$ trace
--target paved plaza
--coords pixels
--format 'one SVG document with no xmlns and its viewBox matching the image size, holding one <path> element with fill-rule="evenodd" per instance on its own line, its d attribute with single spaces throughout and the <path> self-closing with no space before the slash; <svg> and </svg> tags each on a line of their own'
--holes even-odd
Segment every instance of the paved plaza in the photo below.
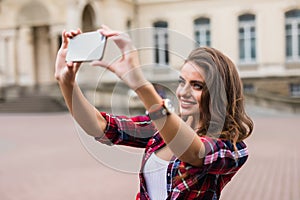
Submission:
<svg viewBox="0 0 300 200">
<path fill-rule="evenodd" d="M 115 158 L 115 163 L 106 164 L 104 156 L 99 158 L 89 147 L 81 137 L 79 132 L 69 114 L 65 113 L 53 113 L 49 114 L 0 114 L 1 129 L 0 134 L 0 200 L 107 200 L 134 199 L 135 195 L 138 190 L 138 176 L 135 169 L 129 170 L 124 165 L 129 158 Z M 249 145 L 250 157 L 246 164 L 223 191 L 221 198 L 223 200 L 300 200 L 300 131 L 300 115 L 287 114 L 283 112 L 271 111 L 260 108 L 249 107 L 249 111 L 255 122 L 254 134 L 245 142 Z M 139 165 L 139 160 L 130 162 L 135 165 Z M 133 150 L 131 154 L 137 154 Z"/>
</svg>

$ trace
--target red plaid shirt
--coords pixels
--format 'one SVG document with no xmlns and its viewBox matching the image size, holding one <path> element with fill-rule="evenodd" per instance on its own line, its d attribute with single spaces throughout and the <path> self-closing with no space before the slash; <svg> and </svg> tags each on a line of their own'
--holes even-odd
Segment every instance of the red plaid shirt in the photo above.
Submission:
<svg viewBox="0 0 300 200">
<path fill-rule="evenodd" d="M 195 167 L 187 163 L 181 161 L 175 157 L 173 157 L 169 164 L 166 176 L 167 180 L 167 184 L 166 189 L 168 193 L 167 200 L 182 199 L 188 200 L 193 199 L 205 200 L 214 199 L 220 199 L 221 191 L 246 161 L 248 157 L 248 153 L 247 148 L 244 142 L 237 143 L 237 152 L 234 151 L 233 145 L 229 141 L 218 139 L 213 139 L 209 137 L 199 137 L 205 146 L 206 152 L 204 160 L 204 165 L 201 167 Z M 101 113 L 108 123 L 104 136 L 100 138 L 96 138 L 99 142 L 111 145 L 115 144 L 122 145 L 145 148 L 145 153 L 142 161 L 141 170 L 139 175 L 140 179 L 140 191 L 139 198 L 142 200 L 150 200 L 146 189 L 146 185 L 143 173 L 143 168 L 147 160 L 152 153 L 166 145 L 155 128 L 148 116 L 138 116 L 129 118 L 125 116 L 116 116 L 105 113 Z M 189 172 L 187 178 L 175 179 L 173 177 L 178 177 L 186 172 Z"/>
</svg>

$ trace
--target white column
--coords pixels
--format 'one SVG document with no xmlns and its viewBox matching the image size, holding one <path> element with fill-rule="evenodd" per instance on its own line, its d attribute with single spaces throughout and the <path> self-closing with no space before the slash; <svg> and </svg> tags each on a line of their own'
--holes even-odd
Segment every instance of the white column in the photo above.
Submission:
<svg viewBox="0 0 300 200">
<path fill-rule="evenodd" d="M 6 70 L 5 71 L 6 60 L 5 43 L 5 38 L 1 36 L 0 39 L 0 88 L 5 86 L 6 84 L 5 78 Z"/>
<path fill-rule="evenodd" d="M 34 48 L 36 49 L 35 54 L 36 65 L 35 70 L 37 70 L 37 83 L 40 84 L 49 84 L 53 79 L 52 80 L 53 74 L 53 69 L 51 57 L 50 46 L 50 42 L 49 37 L 48 28 L 44 27 L 39 27 L 34 31 L 36 31 L 35 36 L 36 36 L 35 41 L 35 46 Z"/>
<path fill-rule="evenodd" d="M 15 55 L 15 30 L 13 29 L 3 30 L 2 32 L 0 40 L 0 78 L 1 82 L 0 84 L 4 86 L 8 85 L 12 85 L 16 84 L 17 77 L 16 76 L 16 69 L 15 62 L 16 64 Z"/>
<path fill-rule="evenodd" d="M 13 42 L 13 58 L 12 56 L 14 68 L 15 80 L 15 84 L 18 85 L 19 85 L 20 81 L 19 83 L 19 64 L 18 49 L 19 33 L 19 29 L 15 29 L 15 32 Z"/>
<path fill-rule="evenodd" d="M 19 38 L 18 45 L 17 43 L 18 48 L 17 52 L 19 60 L 18 67 L 19 65 L 20 85 L 24 85 L 29 86 L 27 85 L 32 85 L 35 83 L 34 68 L 33 44 L 32 31 L 30 27 L 25 27 L 25 26 L 20 28 L 19 34 Z"/>
<path fill-rule="evenodd" d="M 5 49 L 6 53 L 5 54 L 7 58 L 6 59 L 6 64 L 5 66 L 7 74 L 6 75 L 6 83 L 9 85 L 13 85 L 15 82 L 15 77 L 14 60 L 14 50 L 13 41 L 13 37 L 8 36 L 5 40 Z"/>
</svg>

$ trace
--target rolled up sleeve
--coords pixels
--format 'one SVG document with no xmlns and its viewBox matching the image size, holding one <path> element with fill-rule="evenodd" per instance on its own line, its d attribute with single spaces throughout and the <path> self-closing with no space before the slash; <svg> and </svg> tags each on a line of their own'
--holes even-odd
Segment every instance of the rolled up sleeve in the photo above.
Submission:
<svg viewBox="0 0 300 200">
<path fill-rule="evenodd" d="M 147 145 L 148 141 L 157 131 L 152 123 L 151 119 L 147 116 L 137 116 L 133 117 L 121 116 L 112 115 L 101 111 L 101 115 L 106 119 L 107 123 L 106 128 L 102 137 L 96 137 L 95 139 L 100 142 L 109 145 L 113 145 L 113 144 L 130 146 L 135 147 L 139 147 L 143 148 Z"/>
</svg>

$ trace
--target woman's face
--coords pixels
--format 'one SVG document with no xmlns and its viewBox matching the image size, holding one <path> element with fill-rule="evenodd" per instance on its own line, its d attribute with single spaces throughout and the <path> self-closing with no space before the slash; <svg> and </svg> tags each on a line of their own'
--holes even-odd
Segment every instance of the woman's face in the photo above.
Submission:
<svg viewBox="0 0 300 200">
<path fill-rule="evenodd" d="M 181 116 L 199 115 L 200 111 L 200 104 L 202 92 L 205 82 L 203 69 L 197 66 L 192 62 L 189 61 L 184 64 L 181 71 L 179 79 L 179 83 L 178 87 L 176 91 L 176 95 L 179 101 L 180 111 Z"/>
</svg>

